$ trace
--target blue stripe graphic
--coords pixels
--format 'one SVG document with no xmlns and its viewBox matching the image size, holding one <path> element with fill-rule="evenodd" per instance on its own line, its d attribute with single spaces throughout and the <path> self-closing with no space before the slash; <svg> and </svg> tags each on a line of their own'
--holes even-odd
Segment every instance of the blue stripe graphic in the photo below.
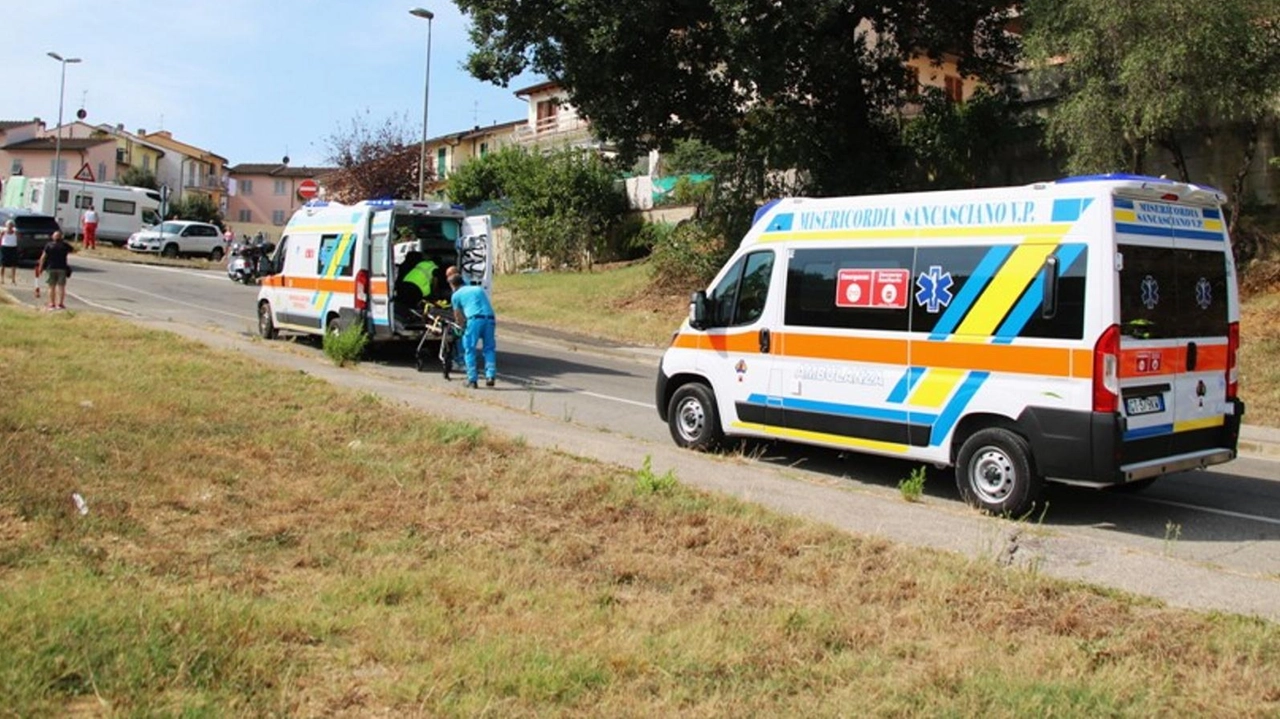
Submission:
<svg viewBox="0 0 1280 719">
<path fill-rule="evenodd" d="M 1092 202 L 1092 198 L 1081 198 L 1077 199 L 1054 199 L 1051 216 L 1051 221 L 1055 223 L 1066 222 L 1076 222 Z"/>
<path fill-rule="evenodd" d="M 1132 200 L 1121 198 L 1115 198 L 1114 205 L 1116 208 L 1123 209 L 1135 209 L 1135 205 Z"/>
<path fill-rule="evenodd" d="M 942 442 L 950 432 L 966 407 L 981 386 L 989 376 L 990 372 L 971 372 L 958 389 L 934 423 L 930 438 L 930 446 L 940 446 Z"/>
<path fill-rule="evenodd" d="M 1173 433 L 1174 427 L 1172 424 L 1166 424 L 1142 428 L 1126 430 L 1123 436 L 1124 441 L 1154 437 Z"/>
<path fill-rule="evenodd" d="M 1206 208 L 1202 210 L 1202 214 L 1205 218 L 1212 219 L 1221 219 L 1221 212 L 1217 209 Z"/>
<path fill-rule="evenodd" d="M 909 413 L 904 410 L 893 410 L 792 398 L 783 398 L 780 403 L 783 408 L 850 417 L 907 423 L 909 418 L 917 423 L 930 423 L 936 420 L 936 415 L 914 412 Z M 770 398 L 762 394 L 752 394 L 746 399 L 746 403 L 755 406 L 776 408 L 778 405 L 777 398 Z"/>
<path fill-rule="evenodd" d="M 1039 309 L 1043 299 L 1043 273 L 1039 273 L 995 334 L 993 344 L 1009 344 L 1019 335 L 1034 313 Z M 1059 260 L 1058 276 L 1060 277 L 1066 273 L 1083 253 L 1086 245 L 1082 243 L 1071 243 L 1060 246 L 1055 253 Z"/>
<path fill-rule="evenodd" d="M 907 396 L 925 373 L 927 368 L 919 367 L 909 367 L 907 371 L 895 386 L 889 395 L 886 401 L 889 403 L 900 404 L 904 402 Z"/>
<path fill-rule="evenodd" d="M 1116 223 L 1116 231 L 1120 233 L 1148 236 L 1183 239 L 1219 241 L 1223 240 L 1222 233 L 1181 228 L 1167 228 L 1155 226 L 1148 226 L 1125 223 Z"/>
<path fill-rule="evenodd" d="M 1012 245 L 993 246 L 986 254 L 962 287 L 934 328 L 928 339 L 937 340 L 944 339 L 951 334 L 994 275 L 1014 249 Z"/>
</svg>

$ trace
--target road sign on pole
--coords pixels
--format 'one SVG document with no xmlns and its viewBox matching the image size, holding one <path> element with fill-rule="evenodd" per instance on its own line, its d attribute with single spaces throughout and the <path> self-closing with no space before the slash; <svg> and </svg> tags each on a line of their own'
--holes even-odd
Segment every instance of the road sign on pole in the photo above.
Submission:
<svg viewBox="0 0 1280 719">
<path fill-rule="evenodd" d="M 74 177 L 74 179 L 86 182 L 94 182 L 94 176 L 91 168 L 88 162 L 85 162 Z"/>
</svg>

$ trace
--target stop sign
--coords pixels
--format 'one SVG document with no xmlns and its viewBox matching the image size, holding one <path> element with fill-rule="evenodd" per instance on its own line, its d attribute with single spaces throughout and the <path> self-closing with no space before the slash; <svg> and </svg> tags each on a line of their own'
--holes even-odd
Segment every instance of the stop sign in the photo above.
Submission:
<svg viewBox="0 0 1280 719">
<path fill-rule="evenodd" d="M 318 195 L 319 187 L 315 180 L 307 179 L 301 182 L 297 187 L 297 193 L 299 197 L 305 200 L 313 199 Z"/>
</svg>

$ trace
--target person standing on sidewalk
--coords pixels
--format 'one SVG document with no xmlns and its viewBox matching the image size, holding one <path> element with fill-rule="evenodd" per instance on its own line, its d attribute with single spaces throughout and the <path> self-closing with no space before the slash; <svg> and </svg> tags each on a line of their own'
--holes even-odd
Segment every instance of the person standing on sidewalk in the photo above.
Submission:
<svg viewBox="0 0 1280 719">
<path fill-rule="evenodd" d="M 52 236 L 52 240 L 45 246 L 37 263 L 35 272 L 37 277 L 44 275 L 49 289 L 48 309 L 65 309 L 66 282 L 70 272 L 68 260 L 69 254 L 75 250 L 63 240 L 63 234 L 59 231 L 55 231 Z"/>
<path fill-rule="evenodd" d="M 4 275 L 7 274 L 11 284 L 17 285 L 16 272 L 19 257 L 18 238 L 14 221 L 9 219 L 5 225 L 4 231 L 0 236 L 0 284 L 3 283 Z"/>
<path fill-rule="evenodd" d="M 85 249 L 96 249 L 96 236 L 98 224 L 98 216 L 90 199 L 82 216 L 82 225 L 83 245 Z"/>
<path fill-rule="evenodd" d="M 462 347 L 467 370 L 467 388 L 478 388 L 477 355 L 479 351 L 477 345 L 483 341 L 486 387 L 494 387 L 496 376 L 495 314 L 491 303 L 483 287 L 476 285 L 464 286 L 461 274 L 452 274 L 447 278 L 453 291 L 451 301 L 457 323 L 463 327 Z"/>
</svg>

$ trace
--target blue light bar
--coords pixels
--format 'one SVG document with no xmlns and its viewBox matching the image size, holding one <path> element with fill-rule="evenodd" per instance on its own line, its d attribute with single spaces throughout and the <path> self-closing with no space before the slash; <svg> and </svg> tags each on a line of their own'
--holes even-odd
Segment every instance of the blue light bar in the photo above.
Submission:
<svg viewBox="0 0 1280 719">
<path fill-rule="evenodd" d="M 1057 181 L 1058 184 L 1095 181 L 1118 180 L 1137 181 L 1151 183 L 1175 184 L 1175 181 L 1167 178 L 1154 177 L 1127 173 L 1109 173 L 1103 174 L 1076 176 L 1064 178 Z"/>
<path fill-rule="evenodd" d="M 371 207 L 382 207 L 386 208 L 395 206 L 395 200 L 391 199 L 371 199 L 366 201 L 366 204 Z"/>
</svg>

